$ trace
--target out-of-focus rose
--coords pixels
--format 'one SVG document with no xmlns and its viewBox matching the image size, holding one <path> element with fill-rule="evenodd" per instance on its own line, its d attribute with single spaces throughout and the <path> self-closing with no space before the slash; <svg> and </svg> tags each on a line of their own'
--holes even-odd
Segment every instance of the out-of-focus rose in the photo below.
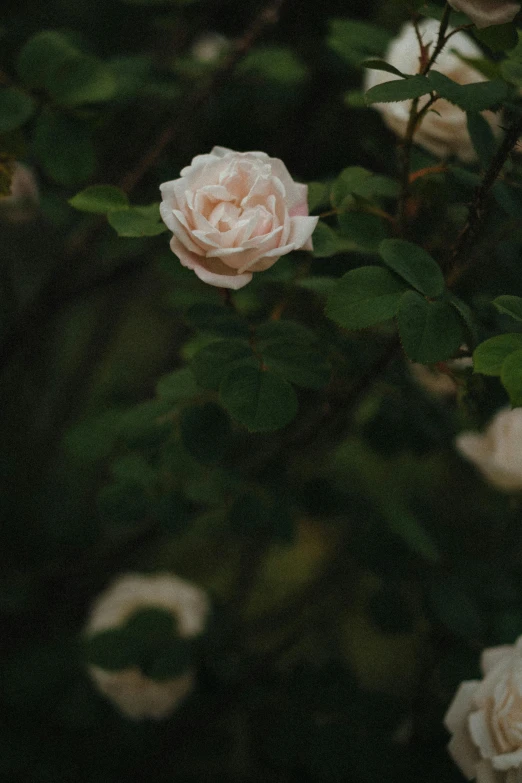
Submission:
<svg viewBox="0 0 522 783">
<path fill-rule="evenodd" d="M 522 408 L 503 409 L 494 416 L 484 434 L 469 432 L 464 432 L 457 437 L 455 442 L 457 450 L 466 458 L 474 463 L 488 481 L 498 489 L 508 492 L 514 492 L 522 490 Z"/>
<path fill-rule="evenodd" d="M 451 755 L 466 777 L 470 780 L 476 778 L 479 783 L 518 783 L 522 776 L 522 636 L 514 644 L 485 649 L 480 660 L 484 679 L 462 682 L 444 718 L 445 726 L 453 735 L 448 748 Z"/>
<path fill-rule="evenodd" d="M 455 373 L 461 373 L 473 366 L 471 357 L 463 357 L 457 359 L 451 360 L 445 363 L 447 369 L 447 373 L 438 368 L 417 363 L 410 363 L 410 369 L 412 374 L 416 381 L 430 394 L 436 397 L 452 397 L 457 393 L 458 387 L 455 377 Z"/>
<path fill-rule="evenodd" d="M 196 586 L 169 573 L 148 575 L 127 574 L 117 579 L 97 600 L 93 606 L 85 631 L 88 637 L 103 631 L 120 628 L 136 611 L 153 607 L 167 610 L 175 619 L 179 635 L 186 639 L 197 636 L 204 630 L 209 608 L 209 603 L 205 592 Z M 126 717 L 137 720 L 148 718 L 161 719 L 171 713 L 193 688 L 195 674 L 190 670 L 175 678 L 157 681 L 145 676 L 137 666 L 115 671 L 111 671 L 90 664 L 89 672 L 100 691 L 110 699 Z"/>
<path fill-rule="evenodd" d="M 23 164 L 17 162 L 14 167 L 9 195 L 0 198 L 0 202 L 1 216 L 12 222 L 24 222 L 34 217 L 39 198 L 38 189 L 35 178 L 31 170 Z"/>
<path fill-rule="evenodd" d="M 483 28 L 495 25 L 505 24 L 511 22 L 520 10 L 520 3 L 509 0 L 448 0 L 450 6 L 456 10 L 464 13 L 473 21 L 477 28 Z"/>
<path fill-rule="evenodd" d="M 173 233 L 171 248 L 185 267 L 192 269 L 201 280 L 212 285 L 226 288 L 239 289 L 251 281 L 253 273 L 268 270 L 281 256 L 298 249 L 312 250 L 311 236 L 319 218 L 308 216 L 307 186 L 293 181 L 283 162 L 262 152 L 239 153 L 220 147 L 214 147 L 210 154 L 195 157 L 190 165 L 182 170 L 180 178 L 160 185 L 163 200 L 159 209 L 164 222 Z"/>
<path fill-rule="evenodd" d="M 191 49 L 191 53 L 196 60 L 203 63 L 211 63 L 216 61 L 228 46 L 228 41 L 226 37 L 216 32 L 209 32 L 201 34 L 194 43 Z"/>
<path fill-rule="evenodd" d="M 434 104 L 434 111 L 428 111 L 416 131 L 414 141 L 438 157 L 444 158 L 454 155 L 466 162 L 472 162 L 476 156 L 467 128 L 467 117 L 464 111 L 446 100 L 440 99 Z M 477 45 L 463 32 L 454 34 L 437 59 L 435 68 L 458 83 L 465 84 L 488 81 L 483 75 L 457 57 L 451 50 L 457 51 L 465 58 L 478 58 L 483 55 Z M 391 42 L 384 59 L 403 73 L 414 74 L 419 71 L 420 48 L 413 24 L 404 25 L 398 37 Z M 397 135 L 404 138 L 409 118 L 411 105 L 410 101 L 372 104 L 382 115 L 385 122 Z M 432 50 L 438 38 L 439 22 L 427 18 L 418 25 L 423 42 Z M 383 71 L 366 70 L 364 87 L 367 91 L 373 86 L 401 78 Z M 500 130 L 493 113 L 484 112 L 494 131 Z M 423 96 L 419 102 L 419 109 L 428 102 L 429 96 Z"/>
</svg>

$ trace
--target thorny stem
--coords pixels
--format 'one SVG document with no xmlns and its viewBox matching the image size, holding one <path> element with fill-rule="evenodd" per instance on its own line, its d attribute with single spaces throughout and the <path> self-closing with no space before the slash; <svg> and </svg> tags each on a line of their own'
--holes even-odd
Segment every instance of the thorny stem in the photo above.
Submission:
<svg viewBox="0 0 522 783">
<path fill-rule="evenodd" d="M 506 129 L 504 138 L 489 166 L 480 185 L 476 188 L 474 197 L 469 207 L 468 219 L 457 240 L 451 258 L 451 268 L 446 279 L 447 287 L 453 287 L 467 267 L 462 263 L 465 256 L 469 255 L 478 237 L 482 222 L 487 208 L 487 204 L 490 193 L 500 173 L 510 154 L 516 145 L 522 132 L 522 117 Z"/>
<path fill-rule="evenodd" d="M 427 104 L 419 111 L 419 98 L 413 99 L 410 110 L 409 119 L 401 152 L 402 163 L 401 180 L 401 192 L 399 200 L 397 219 L 401 235 L 405 235 L 407 227 L 407 208 L 409 199 L 411 179 L 410 180 L 411 156 L 414 136 L 418 126 L 437 98 L 433 93 Z M 446 34 L 451 12 L 450 6 L 446 3 L 439 29 L 436 45 L 429 59 L 423 63 L 424 57 L 424 46 L 420 40 L 421 52 L 421 62 L 420 75 L 425 76 L 432 67 L 449 38 Z"/>
</svg>

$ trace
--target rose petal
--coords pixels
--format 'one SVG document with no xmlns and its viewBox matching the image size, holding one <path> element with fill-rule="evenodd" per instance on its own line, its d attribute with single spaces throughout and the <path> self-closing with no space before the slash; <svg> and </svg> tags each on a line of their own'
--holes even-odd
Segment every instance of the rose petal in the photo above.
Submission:
<svg viewBox="0 0 522 783">
<path fill-rule="evenodd" d="M 456 730 L 447 747 L 449 753 L 457 765 L 466 777 L 471 780 L 475 777 L 477 764 L 480 762 L 480 756 L 470 737 L 467 725 L 463 722 Z"/>
<path fill-rule="evenodd" d="M 492 669 L 496 668 L 500 662 L 513 655 L 514 651 L 514 645 L 503 645 L 483 650 L 481 657 L 480 665 L 484 676 L 488 675 Z"/>
<path fill-rule="evenodd" d="M 483 28 L 496 25 L 506 24 L 512 21 L 520 9 L 520 3 L 509 0 L 449 0 L 449 4 L 456 10 L 465 13 L 474 23 L 479 28 Z"/>
<path fill-rule="evenodd" d="M 522 766 L 522 748 L 514 752 L 501 754 L 499 754 L 491 759 L 494 769 L 501 771 L 506 771 L 511 768 Z"/>
<path fill-rule="evenodd" d="M 477 765 L 476 772 L 476 779 L 477 783 L 503 783 L 502 775 L 496 771 L 492 767 L 491 763 L 487 760 L 483 760 Z"/>
<path fill-rule="evenodd" d="M 467 718 L 474 706 L 473 697 L 479 684 L 477 680 L 463 682 L 457 691 L 444 717 L 443 721 L 446 728 L 452 733 L 456 731 L 459 727 L 467 721 Z"/>
<path fill-rule="evenodd" d="M 306 248 L 306 245 L 310 243 L 312 235 L 317 225 L 319 218 L 317 217 L 295 217 L 291 219 L 291 229 L 289 238 L 289 242 L 293 243 L 297 249 Z"/>
<path fill-rule="evenodd" d="M 484 713 L 481 709 L 470 714 L 468 721 L 469 728 L 472 740 L 479 750 L 483 758 L 493 758 L 496 754 L 496 750 L 493 738 Z"/>
</svg>

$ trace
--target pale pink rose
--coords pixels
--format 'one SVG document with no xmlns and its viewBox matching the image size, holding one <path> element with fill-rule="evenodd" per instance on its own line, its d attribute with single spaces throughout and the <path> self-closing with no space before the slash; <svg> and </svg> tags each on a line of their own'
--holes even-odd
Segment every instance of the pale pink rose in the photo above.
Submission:
<svg viewBox="0 0 522 783">
<path fill-rule="evenodd" d="M 87 636 L 121 626 L 136 611 L 144 608 L 157 607 L 168 610 L 175 619 L 180 637 L 187 638 L 198 636 L 204 630 L 209 610 L 209 603 L 205 592 L 196 586 L 168 573 L 147 575 L 127 574 L 117 579 L 94 603 L 85 630 Z M 100 691 L 111 700 L 126 717 L 137 720 L 148 718 L 161 719 L 172 713 L 190 691 L 194 683 L 194 672 L 190 670 L 175 678 L 159 681 L 146 677 L 136 666 L 117 671 L 108 671 L 98 666 L 90 665 L 87 670 Z"/>
<path fill-rule="evenodd" d="M 484 679 L 462 682 L 444 718 L 444 724 L 453 736 L 448 747 L 449 752 L 466 777 L 471 780 L 476 778 L 479 783 L 518 783 L 522 777 L 522 636 L 514 644 L 485 649 L 480 661 Z"/>
<path fill-rule="evenodd" d="M 467 129 L 467 115 L 460 108 L 440 98 L 423 118 L 414 135 L 415 142 L 440 158 L 455 156 L 467 163 L 476 160 L 476 154 Z M 460 32 L 452 36 L 449 43 L 437 58 L 435 69 L 460 84 L 467 84 L 487 81 L 486 77 L 458 57 L 453 50 L 466 58 L 480 58 L 483 54 L 476 44 L 464 33 Z M 416 74 L 419 70 L 420 49 L 413 23 L 406 23 L 399 34 L 391 43 L 383 58 L 404 74 Z M 377 104 L 371 106 L 380 112 L 386 125 L 400 137 L 404 138 L 409 120 L 412 100 Z M 432 50 L 437 40 L 440 24 L 434 19 L 425 19 L 418 26 L 423 42 Z M 383 83 L 396 80 L 401 77 L 381 71 L 368 68 L 365 73 L 364 90 Z M 487 118 L 496 134 L 500 133 L 500 127 L 493 112 L 484 112 L 483 116 Z M 430 96 L 423 96 L 418 103 L 421 109 L 428 101 Z"/>
<path fill-rule="evenodd" d="M 483 28 L 491 26 L 505 24 L 511 22 L 520 10 L 521 4 L 510 0 L 448 0 L 450 6 L 456 10 L 464 13 L 473 21 L 477 28 Z"/>
<path fill-rule="evenodd" d="M 471 432 L 464 432 L 457 437 L 455 443 L 457 450 L 467 459 L 474 463 L 487 480 L 494 486 L 503 491 L 514 492 L 522 490 L 522 407 L 513 409 L 503 409 L 496 414 L 483 434 Z"/>
<path fill-rule="evenodd" d="M 283 162 L 262 152 L 239 153 L 220 147 L 214 147 L 210 154 L 196 156 L 190 165 L 182 170 L 180 178 L 160 185 L 163 200 L 159 209 L 164 222 L 173 233 L 171 248 L 185 267 L 192 269 L 201 280 L 211 285 L 233 289 L 241 288 L 251 281 L 253 273 L 267 270 L 282 256 L 296 249 L 312 250 L 311 236 L 318 221 L 317 217 L 308 217 L 307 186 L 293 181 Z"/>
</svg>

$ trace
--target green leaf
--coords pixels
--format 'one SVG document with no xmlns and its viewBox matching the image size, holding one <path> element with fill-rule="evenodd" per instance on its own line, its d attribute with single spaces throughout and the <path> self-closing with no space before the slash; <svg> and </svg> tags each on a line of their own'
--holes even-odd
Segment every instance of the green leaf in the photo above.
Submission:
<svg viewBox="0 0 522 783">
<path fill-rule="evenodd" d="M 35 110 L 35 103 L 30 96 L 18 89 L 7 87 L 0 87 L 0 133 L 7 133 L 20 127 L 31 117 Z"/>
<path fill-rule="evenodd" d="M 507 59 L 500 64 L 500 72 L 504 79 L 518 87 L 522 87 L 522 61 Z"/>
<path fill-rule="evenodd" d="M 509 315 L 518 321 L 522 321 L 522 298 L 517 296 L 509 295 L 503 295 L 498 297 L 493 301 L 493 305 L 502 313 Z"/>
<path fill-rule="evenodd" d="M 157 478 L 156 471 L 142 455 L 134 452 L 123 456 L 117 459 L 111 466 L 111 472 L 115 479 L 121 482 L 135 483 L 137 485 L 145 488 L 149 488 L 155 484 Z"/>
<path fill-rule="evenodd" d="M 156 386 L 156 394 L 172 403 L 177 403 L 183 400 L 193 398 L 200 391 L 193 373 L 190 368 L 181 368 L 160 378 Z"/>
<path fill-rule="evenodd" d="M 434 85 L 429 82 L 426 76 L 418 75 L 401 80 L 394 80 L 383 83 L 370 88 L 365 94 L 366 104 L 393 102 L 398 102 L 418 98 L 430 93 L 434 90 Z"/>
<path fill-rule="evenodd" d="M 429 301 L 415 291 L 408 291 L 402 296 L 398 316 L 398 325 L 401 342 L 407 355 L 412 361 L 422 363 L 432 363 L 449 359 L 453 357 L 464 339 L 464 331 L 463 324 L 457 312 L 448 302 L 436 301 Z"/>
<path fill-rule="evenodd" d="M 118 525 L 132 525 L 142 521 L 150 509 L 150 500 L 143 486 L 129 481 L 118 481 L 117 483 L 109 484 L 100 490 L 97 501 L 100 514 L 111 523 Z"/>
<path fill-rule="evenodd" d="M 86 188 L 70 199 L 68 203 L 75 208 L 81 211 L 99 214 L 105 214 L 113 210 L 117 210 L 129 207 L 129 202 L 125 193 L 118 188 L 110 185 L 94 185 Z"/>
<path fill-rule="evenodd" d="M 334 19 L 329 22 L 330 32 L 327 41 L 330 48 L 351 65 L 359 66 L 363 60 L 373 55 L 381 55 L 386 49 L 391 37 L 390 33 L 382 28 L 358 21 L 354 21 L 347 19 Z"/>
<path fill-rule="evenodd" d="M 64 35 L 55 31 L 42 31 L 30 38 L 21 49 L 17 61 L 17 70 L 21 79 L 26 86 L 33 88 L 47 88 L 55 71 L 63 65 L 68 58 L 76 56 L 79 52 Z"/>
<path fill-rule="evenodd" d="M 90 103 L 109 101 L 117 93 L 117 80 L 110 67 L 95 57 L 79 53 L 66 59 L 49 77 L 46 85 L 54 100 L 59 104 L 72 107 Z"/>
<path fill-rule="evenodd" d="M 474 372 L 480 373 L 486 375 L 499 376 L 504 362 L 509 355 L 517 351 L 522 350 L 522 334 L 518 333 L 511 333 L 498 335 L 483 342 L 476 348 L 473 354 L 473 362 Z"/>
<path fill-rule="evenodd" d="M 249 345 L 245 342 L 238 340 L 226 340 L 214 342 L 200 350 L 193 358 L 191 368 L 199 385 L 206 389 L 212 389 L 217 390 L 225 375 L 236 365 L 244 362 L 250 358 L 253 359 L 253 354 Z"/>
<path fill-rule="evenodd" d="M 361 65 L 365 68 L 387 72 L 400 77 L 401 78 L 407 78 L 408 75 L 401 72 L 397 68 L 383 60 L 377 59 L 369 59 L 362 62 Z"/>
<path fill-rule="evenodd" d="M 48 175 L 59 184 L 67 186 L 76 185 L 92 177 L 96 166 L 95 152 L 89 131 L 84 123 L 78 119 L 46 108 L 41 113 L 36 123 L 34 142 L 34 153 Z"/>
<path fill-rule="evenodd" d="M 346 241 L 350 241 L 357 250 L 369 252 L 376 252 L 380 244 L 388 235 L 388 229 L 382 218 L 376 215 L 361 211 L 349 211 L 338 214 L 338 221 L 342 237 Z"/>
<path fill-rule="evenodd" d="M 390 268 L 410 285 L 424 295 L 431 297 L 437 297 L 441 295 L 446 287 L 441 269 L 434 259 L 422 248 L 410 242 L 398 239 L 388 239 L 380 243 L 379 252 L 385 263 Z"/>
<path fill-rule="evenodd" d="M 509 395 L 511 403 L 513 407 L 522 406 L 522 348 L 509 354 L 502 365 L 501 372 L 501 381 Z"/>
<path fill-rule="evenodd" d="M 275 340 L 286 339 L 290 340 L 311 346 L 316 346 L 318 339 L 316 333 L 299 322 L 284 318 L 277 320 L 270 320 L 256 327 L 256 344 L 262 352 L 266 343 Z"/>
<path fill-rule="evenodd" d="M 389 271 L 380 267 L 365 266 L 348 272 L 340 280 L 336 288 L 328 297 L 326 309 L 326 315 L 337 323 L 345 328 L 353 330 L 372 326 L 395 316 L 402 295 L 406 289 L 404 283 Z"/>
<path fill-rule="evenodd" d="M 183 444 L 189 453 L 202 464 L 213 464 L 223 459 L 229 447 L 231 439 L 231 430 L 229 418 L 220 406 L 212 402 L 184 408 L 181 414 L 180 423 L 181 436 Z"/>
<path fill-rule="evenodd" d="M 282 338 L 268 342 L 262 350 L 263 363 L 271 370 L 277 373 L 287 380 L 305 388 L 320 389 L 328 383 L 330 378 L 330 367 L 321 349 L 289 339 Z"/>
<path fill-rule="evenodd" d="M 115 209 L 108 212 L 108 222 L 116 231 L 119 237 L 130 237 L 155 236 L 165 232 L 168 230 L 164 223 L 160 221 L 160 217 L 157 203 L 143 207 L 129 207 L 125 209 Z"/>
<path fill-rule="evenodd" d="M 161 651 L 155 656 L 151 662 L 142 665 L 143 673 L 149 678 L 160 682 L 177 678 L 188 672 L 192 664 L 192 651 L 190 641 L 182 638 L 178 636 L 162 646 Z"/>
<path fill-rule="evenodd" d="M 463 301 L 452 293 L 450 296 L 450 303 L 457 311 L 461 317 L 466 327 L 469 334 L 469 343 L 472 347 L 478 340 L 477 326 L 471 308 Z"/>
<path fill-rule="evenodd" d="M 467 128 L 472 142 L 478 158 L 483 168 L 487 168 L 496 150 L 496 141 L 490 124 L 480 113 L 474 112 L 467 112 Z"/>
<path fill-rule="evenodd" d="M 362 167 L 355 166 L 344 169 L 334 182 L 331 191 L 331 204 L 337 209 L 345 205 L 353 206 L 353 196 L 357 196 L 370 201 L 376 197 L 396 198 L 400 189 L 397 181 L 381 175 L 376 175 Z"/>
<path fill-rule="evenodd" d="M 463 85 L 459 84 L 438 71 L 430 71 L 427 77 L 432 89 L 436 90 L 439 96 L 458 106 L 466 112 L 480 112 L 495 107 L 507 98 L 509 90 L 506 84 L 499 80 L 494 80 Z"/>
<path fill-rule="evenodd" d="M 85 657 L 89 664 L 99 667 L 108 671 L 116 671 L 128 668 L 135 664 L 135 657 L 134 650 L 128 647 L 125 641 L 125 636 L 122 629 L 115 628 L 102 631 L 84 639 L 82 644 Z"/>
<path fill-rule="evenodd" d="M 333 256 L 337 253 L 342 252 L 341 245 L 339 238 L 333 229 L 324 222 L 320 220 L 315 229 L 313 235 L 313 254 L 315 258 L 325 258 Z"/>
<path fill-rule="evenodd" d="M 192 326 L 204 332 L 224 337 L 241 337 L 248 338 L 249 334 L 249 327 L 247 322 L 232 309 L 226 307 L 204 302 L 206 303 L 196 303 L 187 309 L 185 313 L 185 320 Z"/>
<path fill-rule="evenodd" d="M 297 413 L 298 407 L 297 397 L 291 385 L 279 376 L 249 365 L 235 367 L 226 376 L 220 386 L 220 396 L 222 403 L 232 417 L 242 424 L 251 432 L 268 432 L 278 430 L 290 423 Z"/>
<path fill-rule="evenodd" d="M 316 211 L 321 207 L 328 205 L 329 201 L 330 187 L 331 187 L 330 183 L 316 182 L 310 182 L 308 185 L 308 200 L 309 212 L 312 213 Z"/>
<path fill-rule="evenodd" d="M 147 606 L 138 609 L 131 614 L 128 618 L 123 629 L 125 634 L 128 639 L 133 638 L 137 639 L 140 646 L 145 647 L 149 649 L 157 647 L 163 643 L 170 641 L 174 635 L 176 630 L 176 625 L 171 612 L 161 606 Z"/>
<path fill-rule="evenodd" d="M 254 74 L 266 80 L 288 88 L 294 88 L 306 79 L 308 71 L 306 66 L 289 48 L 277 46 L 260 46 L 251 50 L 239 65 L 238 74 Z"/>
<path fill-rule="evenodd" d="M 502 52 L 512 49 L 517 45 L 518 39 L 516 23 L 512 22 L 506 24 L 490 26 L 482 29 L 475 28 L 473 31 L 474 36 L 483 44 L 485 44 L 488 48 L 494 52 Z"/>
</svg>

